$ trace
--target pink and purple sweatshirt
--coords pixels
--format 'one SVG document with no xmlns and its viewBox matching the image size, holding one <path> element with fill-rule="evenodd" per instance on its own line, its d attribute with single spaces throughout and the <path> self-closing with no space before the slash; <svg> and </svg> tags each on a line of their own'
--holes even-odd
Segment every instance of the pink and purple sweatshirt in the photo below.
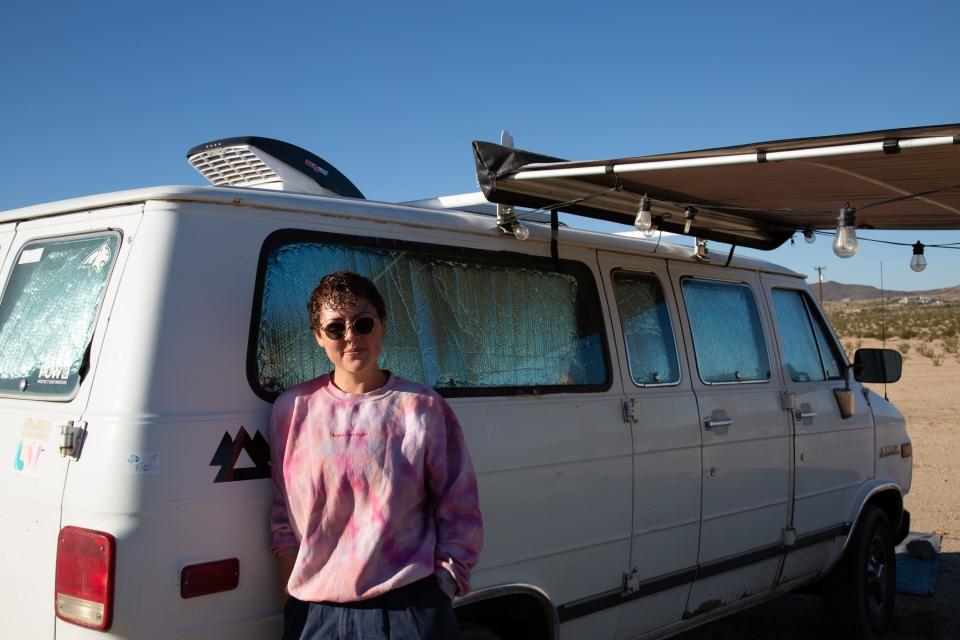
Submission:
<svg viewBox="0 0 960 640">
<path fill-rule="evenodd" d="M 475 474 L 458 421 L 448 404 L 431 388 L 391 375 L 383 387 L 365 394 L 349 394 L 334 386 L 327 375 L 289 389 L 276 400 L 270 419 L 270 441 L 274 498 L 271 514 L 272 548 L 276 555 L 297 554 L 287 588 L 289 595 L 304 601 L 350 602 L 368 599 L 434 574 L 448 595 L 465 595 L 469 590 L 470 572 L 482 548 L 482 525 Z"/>
</svg>

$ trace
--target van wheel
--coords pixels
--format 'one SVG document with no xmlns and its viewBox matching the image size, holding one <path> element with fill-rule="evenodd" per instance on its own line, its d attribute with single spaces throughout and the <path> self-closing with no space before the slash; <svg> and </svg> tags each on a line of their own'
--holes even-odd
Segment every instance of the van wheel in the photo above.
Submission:
<svg viewBox="0 0 960 640">
<path fill-rule="evenodd" d="M 461 622 L 459 625 L 462 640 L 502 640 L 501 636 L 487 628 L 473 623 L 465 622 Z"/>
<path fill-rule="evenodd" d="M 866 507 L 845 555 L 838 566 L 826 581 L 824 592 L 825 603 L 842 637 L 874 640 L 882 637 L 891 620 L 896 588 L 896 570 L 892 528 L 884 512 L 871 504 Z"/>
</svg>

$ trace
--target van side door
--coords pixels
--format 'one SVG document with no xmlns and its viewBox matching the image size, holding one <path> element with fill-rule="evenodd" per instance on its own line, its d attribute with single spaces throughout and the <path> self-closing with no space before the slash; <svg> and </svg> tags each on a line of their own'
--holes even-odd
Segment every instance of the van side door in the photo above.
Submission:
<svg viewBox="0 0 960 640">
<path fill-rule="evenodd" d="M 612 321 L 615 346 L 624 387 L 624 415 L 632 434 L 633 492 L 631 563 L 625 583 L 624 604 L 616 637 L 629 638 L 682 620 L 690 587 L 696 573 L 700 528 L 701 464 L 699 416 L 688 369 L 675 301 L 665 261 L 622 254 L 601 253 L 599 259 Z"/>
<path fill-rule="evenodd" d="M 750 595 L 769 590 L 774 586 L 782 553 L 782 541 L 789 515 L 791 425 L 782 405 L 782 386 L 775 363 L 774 341 L 761 302 L 763 294 L 757 274 L 751 271 L 671 261 L 669 265 L 681 313 L 699 411 L 699 420 L 703 443 L 702 519 L 697 578 L 693 586 L 687 608 L 688 617 L 697 616 Z"/>
<path fill-rule="evenodd" d="M 0 418 L 6 427 L 0 430 L 0 447 L 6 459 L 6 473 L 0 473 L 0 503 L 5 509 L 4 546 L 17 551 L 5 555 L 6 575 L 17 578 L 0 587 L 0 596 L 11 615 L 6 618 L 4 633 L 10 637 L 48 638 L 54 636 L 55 568 L 63 496 L 71 463 L 83 460 L 81 446 L 62 453 L 62 427 L 82 427 L 92 380 L 125 252 L 125 227 L 133 228 L 143 210 L 141 206 L 121 207 L 113 217 L 86 211 L 23 221 L 18 226 L 0 272 L 4 289 L 0 297 Z M 100 434 L 86 439 L 86 449 L 93 447 Z"/>
<path fill-rule="evenodd" d="M 855 388 L 856 408 L 854 415 L 844 419 L 833 390 L 843 389 L 846 359 L 823 314 L 808 291 L 806 283 L 796 278 L 764 274 L 762 280 L 771 308 L 786 388 L 793 408 L 789 412 L 794 425 L 794 449 L 795 481 L 792 526 L 797 537 L 786 558 L 780 581 L 786 582 L 823 569 L 835 543 L 840 544 L 851 527 L 847 518 L 858 491 L 874 475 L 874 439 L 872 414 L 858 383 L 851 380 L 851 388 Z"/>
</svg>

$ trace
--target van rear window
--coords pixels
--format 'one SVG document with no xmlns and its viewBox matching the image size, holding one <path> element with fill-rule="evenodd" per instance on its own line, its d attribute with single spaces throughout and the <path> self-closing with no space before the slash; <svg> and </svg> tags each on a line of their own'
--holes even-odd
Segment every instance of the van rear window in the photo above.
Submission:
<svg viewBox="0 0 960 640">
<path fill-rule="evenodd" d="M 42 240 L 26 244 L 17 256 L 0 303 L 0 393 L 66 398 L 73 395 L 85 372 L 93 329 L 119 243 L 119 233 L 101 234 Z"/>
<path fill-rule="evenodd" d="M 447 248 L 382 240 L 363 240 L 287 231 L 269 238 L 262 254 L 255 317 L 255 353 L 248 373 L 256 392 L 271 399 L 285 389 L 331 371 L 332 366 L 312 334 L 305 303 L 320 277 L 335 270 L 353 270 L 373 280 L 388 307 L 381 366 L 401 376 L 433 386 L 447 395 L 494 395 L 506 393 L 589 390 L 609 387 L 609 373 L 597 292 L 591 271 L 581 263 L 562 261 L 557 272 L 550 261 L 521 255 Z"/>
</svg>

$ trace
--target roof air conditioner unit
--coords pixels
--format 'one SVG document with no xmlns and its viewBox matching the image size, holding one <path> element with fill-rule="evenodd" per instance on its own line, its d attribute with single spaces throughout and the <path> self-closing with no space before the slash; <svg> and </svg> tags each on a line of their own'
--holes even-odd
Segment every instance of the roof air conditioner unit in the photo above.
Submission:
<svg viewBox="0 0 960 640">
<path fill-rule="evenodd" d="M 331 196 L 365 198 L 354 184 L 332 165 L 308 151 L 283 141 L 260 137 L 234 137 L 211 141 L 194 147 L 187 152 L 188 162 L 215 186 L 239 186 Z"/>
</svg>

